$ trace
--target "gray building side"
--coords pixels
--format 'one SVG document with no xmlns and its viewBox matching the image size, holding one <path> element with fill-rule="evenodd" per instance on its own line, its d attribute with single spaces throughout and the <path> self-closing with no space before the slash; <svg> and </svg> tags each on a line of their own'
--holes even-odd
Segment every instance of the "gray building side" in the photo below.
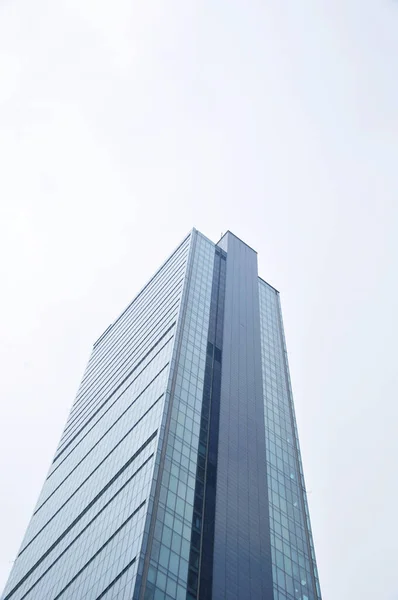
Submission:
<svg viewBox="0 0 398 600">
<path fill-rule="evenodd" d="M 272 597 L 272 574 L 270 544 L 266 464 L 265 453 L 263 386 L 262 378 L 257 253 L 228 232 L 220 243 L 227 253 L 224 330 L 217 479 L 213 598 L 230 600 Z"/>
</svg>

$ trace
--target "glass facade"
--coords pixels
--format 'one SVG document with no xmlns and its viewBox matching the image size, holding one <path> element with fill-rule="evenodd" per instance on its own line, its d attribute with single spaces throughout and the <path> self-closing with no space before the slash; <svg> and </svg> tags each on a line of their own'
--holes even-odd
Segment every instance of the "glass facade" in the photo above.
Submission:
<svg viewBox="0 0 398 600">
<path fill-rule="evenodd" d="M 297 435 L 278 292 L 258 277 L 256 253 L 229 231 L 216 245 L 194 229 L 126 309 L 95 343 L 92 353 L 51 466 L 1 600 L 96 600 L 103 599 L 156 600 L 246 600 L 321 600 Z"/>
<path fill-rule="evenodd" d="M 66 599 L 129 598 L 135 583 L 158 447 L 174 345 L 191 243 L 190 235 L 127 308 L 95 344 L 86 370 L 46 480 L 3 595 L 4 599 Z"/>
</svg>

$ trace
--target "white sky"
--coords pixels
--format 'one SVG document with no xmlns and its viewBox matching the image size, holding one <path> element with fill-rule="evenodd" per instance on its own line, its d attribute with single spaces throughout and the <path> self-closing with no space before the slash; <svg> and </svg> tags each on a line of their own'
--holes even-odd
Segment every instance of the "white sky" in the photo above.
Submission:
<svg viewBox="0 0 398 600">
<path fill-rule="evenodd" d="M 398 3 L 392 0 L 246 0 L 144 0 L 34 0 L 3 0 L 0 4 L 0 304 L 1 321 L 0 522 L 0 590 L 6 580 L 54 452 L 93 342 L 119 313 L 193 225 L 215 241 L 229 228 L 259 252 L 260 275 L 281 291 L 295 400 L 321 583 L 324 600 L 396 600 L 398 596 L 397 458 L 398 454 L 397 352 L 398 98 Z"/>
</svg>

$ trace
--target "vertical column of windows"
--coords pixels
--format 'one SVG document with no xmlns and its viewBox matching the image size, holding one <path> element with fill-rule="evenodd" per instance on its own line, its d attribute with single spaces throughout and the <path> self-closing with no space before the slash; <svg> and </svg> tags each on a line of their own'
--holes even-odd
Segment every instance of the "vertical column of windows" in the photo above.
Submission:
<svg viewBox="0 0 398 600">
<path fill-rule="evenodd" d="M 136 591 L 135 597 L 143 597 L 147 600 L 186 600 L 187 589 L 188 568 L 197 466 L 205 367 L 213 272 L 214 254 L 214 244 L 196 231 L 196 241 L 192 262 L 192 270 L 187 286 L 187 295 L 180 350 L 175 362 L 176 375 L 174 392 L 170 398 L 171 408 L 170 424 L 163 442 L 166 446 L 164 464 L 159 476 L 161 479 L 158 503 L 154 508 L 155 521 L 152 539 L 147 550 L 150 554 L 147 578 L 143 580 L 141 589 Z"/>
<path fill-rule="evenodd" d="M 226 255 L 223 250 L 217 249 L 215 253 L 210 317 L 209 326 L 202 406 L 197 467 L 189 565 L 187 600 L 195 600 L 199 598 L 210 600 L 212 593 L 212 581 L 215 515 L 216 476 L 217 464 L 219 417 L 221 378 L 221 362 L 225 288 Z"/>
<path fill-rule="evenodd" d="M 321 594 L 317 567 L 311 526 L 303 470 L 300 449 L 298 439 L 297 425 L 295 415 L 288 362 L 282 315 L 279 294 L 277 300 L 277 308 L 279 320 L 279 325 L 280 339 L 283 350 L 284 363 L 285 369 L 285 380 L 293 434 L 295 440 L 296 456 L 298 468 L 298 475 L 303 493 L 301 494 L 302 508 L 304 515 L 304 525 L 307 536 L 307 542 L 310 549 L 311 573 L 313 577 L 313 582 L 315 586 L 316 596 L 317 600 L 321 600 Z"/>
<path fill-rule="evenodd" d="M 321 600 L 309 523 L 308 511 L 302 473 L 297 434 L 289 385 L 282 326 L 280 320 L 280 311 L 278 293 L 260 279 L 259 286 L 261 334 L 263 380 L 265 411 L 265 425 L 268 483 L 269 490 L 271 542 L 274 589 L 275 600 Z"/>
</svg>

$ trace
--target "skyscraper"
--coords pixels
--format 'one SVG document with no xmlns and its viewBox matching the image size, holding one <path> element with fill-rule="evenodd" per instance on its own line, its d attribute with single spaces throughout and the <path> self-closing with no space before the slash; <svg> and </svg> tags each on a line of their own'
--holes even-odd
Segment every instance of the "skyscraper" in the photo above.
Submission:
<svg viewBox="0 0 398 600">
<path fill-rule="evenodd" d="M 127 308 L 97 340 L 52 463 L 5 590 L 2 600 L 128 600 L 321 600 L 295 421 L 278 291 L 257 276 L 257 253 L 229 231 L 215 244 L 193 229 Z"/>
</svg>

